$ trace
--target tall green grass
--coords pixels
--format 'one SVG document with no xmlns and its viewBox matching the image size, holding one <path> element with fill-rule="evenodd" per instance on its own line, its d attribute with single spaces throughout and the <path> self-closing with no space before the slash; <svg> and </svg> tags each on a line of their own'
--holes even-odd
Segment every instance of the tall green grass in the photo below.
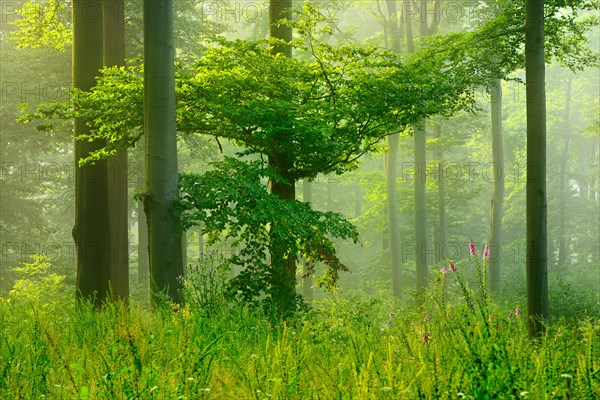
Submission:
<svg viewBox="0 0 600 400">
<path fill-rule="evenodd" d="M 39 312 L 33 305 L 2 303 L 0 307 L 0 398 L 5 399 L 195 399 L 199 398 L 232 399 L 410 399 L 422 398 L 591 399 L 600 397 L 599 374 L 598 321 L 587 319 L 574 324 L 558 323 L 550 327 L 546 336 L 535 342 L 528 340 L 524 317 L 508 316 L 509 310 L 497 310 L 485 321 L 466 307 L 448 305 L 434 313 L 404 309 L 383 310 L 382 304 L 335 299 L 319 303 L 318 309 L 288 323 L 274 324 L 258 313 L 241 307 L 231 307 L 209 317 L 186 306 L 178 309 L 152 312 L 140 307 L 109 304 L 100 312 L 86 306 L 68 306 L 60 313 Z"/>
<path fill-rule="evenodd" d="M 143 306 L 108 303 L 100 311 L 87 304 L 77 304 L 63 296 L 45 297 L 43 292 L 57 280 L 38 279 L 39 285 L 11 293 L 9 299 L 0 299 L 0 399 L 385 399 L 600 399 L 600 321 L 594 317 L 554 321 L 544 336 L 535 342 L 527 337 L 526 316 L 514 308 L 520 304 L 500 305 L 489 299 L 483 284 L 485 268 L 474 258 L 475 269 L 481 268 L 478 281 L 462 274 L 463 265 L 457 266 L 457 272 L 437 273 L 431 293 L 413 300 L 395 301 L 388 294 L 373 298 L 332 296 L 288 322 L 275 322 L 257 309 L 225 302 L 225 293 L 211 270 L 186 283 L 188 304 L 152 311 Z"/>
</svg>

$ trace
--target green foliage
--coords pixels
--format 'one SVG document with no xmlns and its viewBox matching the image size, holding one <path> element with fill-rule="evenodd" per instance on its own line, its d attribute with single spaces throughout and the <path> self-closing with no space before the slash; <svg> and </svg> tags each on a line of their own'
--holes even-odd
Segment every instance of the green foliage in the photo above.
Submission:
<svg viewBox="0 0 600 400">
<path fill-rule="evenodd" d="M 282 323 L 270 325 L 267 318 L 240 306 L 227 308 L 210 316 L 189 306 L 153 313 L 134 305 L 108 304 L 99 311 L 84 303 L 74 311 L 60 310 L 55 314 L 35 314 L 30 307 L 0 303 L 0 321 L 3 331 L 0 341 L 0 398 L 105 398 L 118 399 L 141 398 L 240 398 L 352 398 L 369 399 L 436 398 L 508 398 L 523 399 L 558 398 L 595 399 L 600 392 L 597 376 L 599 365 L 599 320 L 585 319 L 572 324 L 558 323 L 549 327 L 547 334 L 536 343 L 528 340 L 525 316 L 517 317 L 513 311 L 492 305 L 493 317 L 484 322 L 481 316 L 467 313 L 459 298 L 449 296 L 446 308 L 437 308 L 430 300 L 417 312 L 412 305 L 392 305 L 386 300 L 333 299 L 319 303 L 318 309 L 289 325 Z"/>
<path fill-rule="evenodd" d="M 66 47 L 71 44 L 72 31 L 66 19 L 63 11 L 65 7 L 63 0 L 47 0 L 47 2 L 28 1 L 21 4 L 17 11 L 21 17 L 12 24 L 20 28 L 11 33 L 11 39 L 15 40 L 18 44 L 18 48 L 37 48 L 43 46 L 49 46 L 64 53 Z"/>
<path fill-rule="evenodd" d="M 274 268 L 268 260 L 274 242 L 287 244 L 285 258 L 295 258 L 299 255 L 311 263 L 323 262 L 327 268 L 320 285 L 330 289 L 336 286 L 339 271 L 348 269 L 337 257 L 332 238 L 358 240 L 358 233 L 354 226 L 337 213 L 312 210 L 308 203 L 283 200 L 269 193 L 265 184 L 265 179 L 281 181 L 279 177 L 257 161 L 248 163 L 232 158 L 226 158 L 221 162 L 213 163 L 214 169 L 202 175 L 192 174 L 182 174 L 180 180 L 180 198 L 175 208 L 184 230 L 201 223 L 210 243 L 231 238 L 238 251 L 229 257 L 228 263 L 242 267 L 241 273 L 233 279 L 232 286 L 243 301 L 258 301 L 262 295 L 267 295 L 265 302 L 269 301 L 275 285 Z"/>
<path fill-rule="evenodd" d="M 39 311 L 45 313 L 53 313 L 71 303 L 75 293 L 69 293 L 68 288 L 65 284 L 65 276 L 53 272 L 50 261 L 47 257 L 39 255 L 32 255 L 33 262 L 29 263 L 24 263 L 14 269 L 18 276 L 8 296 L 8 302 L 24 305 L 30 305 L 34 307 Z"/>
</svg>

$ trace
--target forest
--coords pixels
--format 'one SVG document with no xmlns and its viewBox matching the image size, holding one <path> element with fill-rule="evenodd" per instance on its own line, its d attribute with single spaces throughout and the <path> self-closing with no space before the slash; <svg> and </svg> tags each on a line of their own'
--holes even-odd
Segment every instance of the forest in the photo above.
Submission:
<svg viewBox="0 0 600 400">
<path fill-rule="evenodd" d="M 600 393 L 600 0 L 1 0 L 0 9 L 0 399 L 598 399 Z"/>
</svg>

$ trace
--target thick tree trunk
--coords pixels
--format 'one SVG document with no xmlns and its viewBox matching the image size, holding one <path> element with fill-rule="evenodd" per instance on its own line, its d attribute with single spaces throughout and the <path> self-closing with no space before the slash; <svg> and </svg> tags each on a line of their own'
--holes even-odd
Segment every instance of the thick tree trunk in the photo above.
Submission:
<svg viewBox="0 0 600 400">
<path fill-rule="evenodd" d="M 547 206 L 546 183 L 546 109 L 545 86 L 544 33 L 544 0 L 526 0 L 525 51 L 526 74 L 527 122 L 526 231 L 526 258 L 528 309 L 528 328 L 530 337 L 537 337 L 543 334 L 548 316 L 547 253 Z"/>
<path fill-rule="evenodd" d="M 284 316 L 291 312 L 295 311 L 296 305 L 296 255 L 288 253 L 288 243 L 277 239 L 282 236 L 276 233 L 279 227 L 277 221 L 273 221 L 271 228 L 271 232 L 275 233 L 271 237 L 271 247 L 270 251 L 271 255 L 272 290 L 271 295 L 277 313 Z M 271 182 L 271 193 L 283 200 L 291 201 L 295 201 L 295 184 L 294 180 L 287 177 L 288 183 Z M 275 166 L 282 165 L 270 159 L 270 165 Z M 279 173 L 285 177 L 285 174 L 276 169 Z"/>
<path fill-rule="evenodd" d="M 75 223 L 73 232 L 76 248 L 77 276 L 76 280 L 78 297 L 84 299 L 93 299 L 96 305 L 100 305 L 110 291 L 111 246 L 109 222 L 108 189 L 108 172 L 106 160 L 97 161 L 94 165 L 78 166 L 79 159 L 87 157 L 92 152 L 105 146 L 106 142 L 102 140 L 89 141 L 75 140 L 74 148 L 75 162 Z M 73 29 L 73 65 L 72 78 L 74 87 L 86 91 L 95 85 L 95 78 L 102 66 L 103 44 L 101 1 L 96 0 L 74 0 L 72 13 Z M 89 130 L 85 120 L 78 118 L 74 121 L 74 137 L 87 134 Z"/>
<path fill-rule="evenodd" d="M 270 0 L 269 4 L 270 38 L 275 39 L 282 40 L 287 43 L 291 42 L 292 38 L 292 29 L 290 26 L 280 25 L 277 22 L 283 19 L 292 20 L 292 0 Z M 277 43 L 272 50 L 273 54 L 283 54 L 288 57 L 292 58 L 292 47 L 283 43 Z"/>
<path fill-rule="evenodd" d="M 504 161 L 502 115 L 503 100 L 502 93 L 502 83 L 500 79 L 496 79 L 492 84 L 491 107 L 492 149 L 492 156 L 494 169 L 493 192 L 490 211 L 490 250 L 488 266 L 488 286 L 491 292 L 495 292 L 499 291 L 501 283 L 501 264 L 502 224 L 504 204 L 505 182 L 504 172 L 505 170 Z"/>
<path fill-rule="evenodd" d="M 271 266 L 272 280 L 271 296 L 277 312 L 284 315 L 294 311 L 296 307 L 296 255 L 288 254 L 288 245 L 279 241 L 276 234 L 271 237 Z M 290 43 L 292 39 L 292 27 L 279 24 L 282 19 L 292 20 L 292 0 L 270 0 L 269 7 L 270 38 L 279 42 L 273 46 L 272 54 L 282 54 L 287 57 L 292 57 L 292 49 Z M 295 201 L 295 180 L 289 173 L 293 166 L 293 156 L 289 154 L 271 154 L 269 158 L 269 166 L 289 183 L 271 182 L 271 193 L 284 200 Z M 273 221 L 271 228 L 274 233 L 278 228 L 277 221 Z M 279 140 L 286 141 L 286 137 L 280 137 Z"/>
<path fill-rule="evenodd" d="M 560 164 L 560 179 L 560 192 L 559 197 L 560 201 L 559 212 L 559 237 L 558 256 L 557 265 L 564 265 L 566 261 L 566 254 L 567 250 L 566 241 L 566 203 L 568 197 L 566 187 L 566 177 L 567 161 L 569 152 L 570 130 L 570 104 L 572 80 L 570 77 L 567 81 L 565 104 L 565 116 L 563 136 L 564 136 L 564 142 L 563 153 Z"/>
<path fill-rule="evenodd" d="M 309 301 L 313 301 L 313 289 L 314 281 L 313 274 L 308 272 L 314 268 L 308 261 L 304 260 L 303 265 L 302 293 L 304 298 Z M 303 182 L 303 201 L 305 202 L 312 203 L 313 187 L 313 183 L 305 179 Z"/>
<path fill-rule="evenodd" d="M 109 182 L 108 198 L 110 213 L 110 231 L 112 247 L 111 272 L 111 288 L 116 299 L 128 300 L 129 292 L 129 254 L 128 231 L 128 150 L 125 144 L 117 150 L 116 156 L 108 158 Z M 104 61 L 104 66 L 125 66 L 125 34 L 124 11 L 124 0 L 102 0 L 103 21 Z"/>
<path fill-rule="evenodd" d="M 155 305 L 161 303 L 165 293 L 171 301 L 180 302 L 180 277 L 184 274 L 182 258 L 181 236 L 178 230 L 178 220 L 171 214 L 170 209 L 178 194 L 178 178 L 177 145 L 175 114 L 173 21 L 173 7 L 172 0 L 143 0 L 144 18 L 144 118 L 146 161 L 146 185 L 144 204 L 148 225 L 149 253 L 152 298 Z"/>
</svg>

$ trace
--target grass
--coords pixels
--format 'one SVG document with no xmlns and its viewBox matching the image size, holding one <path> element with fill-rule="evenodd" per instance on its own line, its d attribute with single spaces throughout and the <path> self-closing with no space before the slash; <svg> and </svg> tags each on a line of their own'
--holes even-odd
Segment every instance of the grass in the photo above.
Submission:
<svg viewBox="0 0 600 400">
<path fill-rule="evenodd" d="M 383 302 L 333 299 L 321 303 L 312 311 L 287 324 L 271 324 L 267 318 L 247 308 L 230 306 L 210 315 L 190 307 L 152 312 L 142 307 L 109 304 L 98 312 L 89 307 L 70 305 L 41 311 L 30 304 L 5 302 L 0 305 L 0 399 L 199 399 L 415 399 L 419 398 L 594 399 L 600 396 L 599 376 L 598 321 L 587 319 L 572 323 L 558 323 L 549 327 L 546 336 L 535 342 L 527 339 L 525 317 L 508 316 L 509 310 L 497 310 L 486 320 L 460 304 L 455 306 L 432 300 L 418 311 L 403 309 L 384 310 Z"/>
<path fill-rule="evenodd" d="M 554 320 L 542 338 L 531 341 L 527 336 L 526 316 L 505 301 L 501 306 L 488 297 L 484 284 L 485 269 L 474 256 L 475 277 L 461 273 L 467 266 L 457 265 L 456 272 L 437 273 L 431 292 L 417 300 L 394 301 L 389 294 L 369 298 L 333 296 L 315 303 L 313 309 L 289 321 L 275 323 L 256 309 L 224 302 L 224 272 L 213 266 L 195 271 L 185 283 L 187 304 L 153 311 L 143 306 L 108 303 L 100 310 L 73 301 L 63 280 L 51 273 L 47 260 L 37 258 L 33 264 L 25 264 L 26 279 L 17 282 L 8 299 L 0 299 L 0 399 L 393 399 L 600 399 L 600 321 L 596 315 Z"/>
</svg>

